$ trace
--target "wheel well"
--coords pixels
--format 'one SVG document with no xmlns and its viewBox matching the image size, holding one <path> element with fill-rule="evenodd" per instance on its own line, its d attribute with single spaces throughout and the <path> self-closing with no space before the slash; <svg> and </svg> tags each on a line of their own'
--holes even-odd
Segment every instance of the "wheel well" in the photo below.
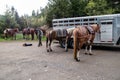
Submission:
<svg viewBox="0 0 120 80">
<path fill-rule="evenodd" d="M 119 36 L 117 43 L 115 44 L 120 45 L 120 38 Z"/>
<path fill-rule="evenodd" d="M 69 48 L 73 48 L 73 44 L 72 46 L 73 42 L 73 38 L 70 38 L 68 41 L 68 46 Z"/>
<path fill-rule="evenodd" d="M 61 40 L 63 41 L 59 41 L 61 48 L 65 48 L 65 40 Z"/>
</svg>

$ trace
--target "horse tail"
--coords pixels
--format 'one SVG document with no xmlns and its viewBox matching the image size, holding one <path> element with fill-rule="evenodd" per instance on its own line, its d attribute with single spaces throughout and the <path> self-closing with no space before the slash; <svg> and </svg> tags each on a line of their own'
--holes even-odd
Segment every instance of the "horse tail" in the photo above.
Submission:
<svg viewBox="0 0 120 80">
<path fill-rule="evenodd" d="M 73 31 L 74 41 L 74 53 L 73 54 L 75 60 L 77 57 L 77 37 L 76 30 Z"/>
</svg>

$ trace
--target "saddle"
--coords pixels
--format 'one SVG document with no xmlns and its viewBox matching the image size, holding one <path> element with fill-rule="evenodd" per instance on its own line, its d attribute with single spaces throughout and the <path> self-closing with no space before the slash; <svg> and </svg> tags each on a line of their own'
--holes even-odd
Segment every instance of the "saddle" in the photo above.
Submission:
<svg viewBox="0 0 120 80">
<path fill-rule="evenodd" d="M 85 26 L 86 29 L 88 30 L 89 34 L 95 34 L 94 30 L 89 26 Z"/>
<path fill-rule="evenodd" d="M 57 32 L 57 37 L 63 37 L 67 36 L 67 30 L 65 29 L 59 29 L 55 32 Z"/>
</svg>

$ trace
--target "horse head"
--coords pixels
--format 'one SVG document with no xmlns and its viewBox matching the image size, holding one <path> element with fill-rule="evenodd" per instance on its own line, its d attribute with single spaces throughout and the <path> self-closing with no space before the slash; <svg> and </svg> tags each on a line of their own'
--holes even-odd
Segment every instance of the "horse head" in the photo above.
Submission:
<svg viewBox="0 0 120 80">
<path fill-rule="evenodd" d="M 99 24 L 94 24 L 90 26 L 92 27 L 92 29 L 96 32 L 100 32 L 100 28 Z"/>
</svg>

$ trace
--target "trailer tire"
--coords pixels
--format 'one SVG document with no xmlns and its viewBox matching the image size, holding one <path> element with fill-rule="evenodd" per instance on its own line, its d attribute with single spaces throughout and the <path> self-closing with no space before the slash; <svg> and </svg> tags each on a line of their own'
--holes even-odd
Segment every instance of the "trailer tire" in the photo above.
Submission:
<svg viewBox="0 0 120 80">
<path fill-rule="evenodd" d="M 120 45 L 120 36 L 116 44 L 119 45 Z"/>
<path fill-rule="evenodd" d="M 70 48 L 73 48 L 74 44 L 72 38 L 70 41 Z"/>
<path fill-rule="evenodd" d="M 60 40 L 60 44 L 61 48 L 65 48 L 65 40 L 61 41 Z"/>
</svg>

